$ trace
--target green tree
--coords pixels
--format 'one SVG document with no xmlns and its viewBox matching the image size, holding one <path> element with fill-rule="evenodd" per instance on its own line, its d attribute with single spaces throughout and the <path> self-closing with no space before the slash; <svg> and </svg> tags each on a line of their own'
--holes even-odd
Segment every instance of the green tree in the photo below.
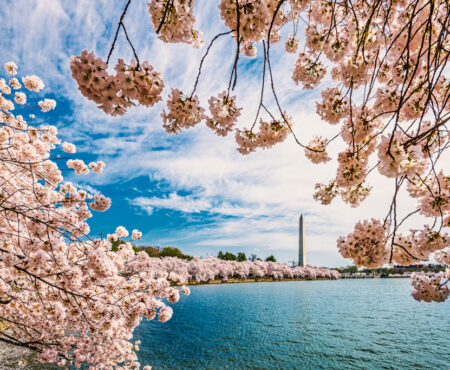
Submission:
<svg viewBox="0 0 450 370">
<path fill-rule="evenodd" d="M 358 271 L 358 267 L 353 265 L 352 265 L 345 267 L 343 270 L 344 273 L 357 273 Z"/>
<path fill-rule="evenodd" d="M 181 250 L 175 247 L 167 246 L 169 247 L 164 247 L 160 252 L 159 256 L 162 257 L 177 257 L 181 259 L 192 259 L 193 257 L 189 255 L 185 255 Z"/>
<path fill-rule="evenodd" d="M 237 255 L 237 261 L 242 262 L 246 260 L 247 258 L 244 252 L 238 252 Z"/>
<path fill-rule="evenodd" d="M 223 253 L 221 250 L 218 254 L 218 258 L 224 260 L 237 260 L 237 256 L 232 253 L 229 252 Z"/>
<path fill-rule="evenodd" d="M 227 260 L 236 260 L 237 258 L 235 254 L 228 252 L 227 251 L 224 255 L 224 258 L 222 259 Z"/>
<path fill-rule="evenodd" d="M 276 262 L 276 258 L 272 255 L 268 256 L 265 260 L 265 261 L 272 262 Z"/>
</svg>

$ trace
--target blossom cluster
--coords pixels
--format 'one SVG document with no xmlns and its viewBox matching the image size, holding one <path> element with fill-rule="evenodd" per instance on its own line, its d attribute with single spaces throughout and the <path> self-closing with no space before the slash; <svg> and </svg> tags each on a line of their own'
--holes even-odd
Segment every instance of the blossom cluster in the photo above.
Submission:
<svg viewBox="0 0 450 370">
<path fill-rule="evenodd" d="M 332 181 L 328 184 L 323 184 L 317 183 L 315 186 L 316 191 L 314 194 L 314 199 L 321 202 L 321 204 L 326 205 L 330 204 L 333 199 L 337 196 L 339 192 L 338 189 L 339 188 L 335 181 Z"/>
<path fill-rule="evenodd" d="M 290 20 L 286 17 L 282 11 L 279 11 L 272 22 L 274 15 L 274 10 L 277 6 L 278 0 L 242 0 L 238 2 L 231 0 L 221 0 L 219 6 L 220 14 L 225 24 L 229 29 L 234 31 L 239 35 L 240 41 L 249 44 L 259 42 L 268 38 L 268 31 L 271 27 L 270 42 L 275 43 L 280 40 L 280 33 L 279 28 Z M 237 3 L 239 7 L 237 10 Z"/>
<path fill-rule="evenodd" d="M 434 256 L 436 261 L 437 262 L 444 265 L 449 266 L 450 264 L 450 248 L 445 248 L 447 249 L 440 250 L 436 252 Z"/>
<path fill-rule="evenodd" d="M 73 78 L 77 81 L 79 89 L 85 97 L 95 102 L 105 113 L 113 115 L 123 115 L 129 107 L 139 104 L 145 106 L 152 106 L 156 103 L 161 100 L 160 95 L 164 87 L 161 73 L 154 71 L 153 67 L 146 62 L 137 64 L 133 59 L 128 66 L 121 58 L 118 61 L 115 68 L 116 74 L 113 75 L 107 72 L 108 64 L 100 58 L 96 58 L 94 52 L 87 53 L 87 50 L 83 50 L 81 55 L 72 57 L 70 66 Z"/>
<path fill-rule="evenodd" d="M 413 273 L 411 277 L 412 285 L 414 289 L 412 295 L 415 299 L 419 301 L 432 302 L 432 301 L 441 302 L 445 301 L 450 295 L 450 288 L 444 283 L 450 279 L 450 271 L 448 268 L 445 272 L 441 272 L 428 277 L 425 273 Z"/>
<path fill-rule="evenodd" d="M 231 97 L 225 92 L 220 93 L 218 97 L 211 97 L 208 102 L 210 107 L 211 117 L 206 117 L 206 125 L 215 131 L 217 135 L 221 136 L 225 136 L 232 130 L 235 125 L 240 114 L 241 108 L 237 108 L 235 101 L 235 96 Z"/>
<path fill-rule="evenodd" d="M 308 146 L 305 150 L 305 156 L 309 159 L 314 163 L 327 162 L 331 159 L 326 152 L 327 140 L 320 137 L 314 137 L 312 141 L 308 145 Z"/>
<path fill-rule="evenodd" d="M 368 185 L 363 181 L 355 185 L 344 189 L 340 193 L 343 201 L 349 204 L 354 208 L 360 205 L 362 201 L 364 201 L 370 194 L 372 187 Z"/>
<path fill-rule="evenodd" d="M 98 173 L 96 174 L 100 174 L 102 173 L 105 166 L 105 164 L 103 161 L 99 161 L 97 162 L 93 162 L 89 163 L 89 168 L 91 168 L 93 172 Z"/>
<path fill-rule="evenodd" d="M 195 19 L 193 14 L 194 10 L 195 0 L 152 0 L 148 3 L 150 18 L 155 31 L 159 30 L 159 39 L 168 43 L 184 43 L 191 44 L 197 48 L 203 46 L 204 42 L 201 38 L 202 33 L 194 29 Z"/>
<path fill-rule="evenodd" d="M 406 137 L 399 132 L 397 132 L 392 136 L 383 136 L 378 147 L 378 156 L 380 160 L 380 164 L 378 167 L 379 172 L 387 177 L 399 177 L 403 175 L 406 175 L 411 178 L 421 175 L 426 171 L 428 164 L 420 145 L 412 145 L 405 148 Z"/>
<path fill-rule="evenodd" d="M 297 83 L 301 82 L 304 89 L 312 89 L 318 86 L 324 76 L 326 71 L 324 65 L 319 61 L 311 57 L 304 53 L 299 53 L 296 63 L 294 67 L 292 79 Z"/>
<path fill-rule="evenodd" d="M 210 97 L 209 102 L 210 117 L 206 114 L 204 108 L 201 107 L 198 97 L 195 94 L 189 97 L 185 95 L 178 89 L 172 89 L 171 93 L 167 102 L 168 113 L 164 109 L 161 115 L 163 122 L 163 126 L 167 133 L 172 133 L 176 134 L 180 133 L 182 129 L 186 129 L 196 125 L 205 119 L 207 126 L 213 130 L 220 136 L 225 136 L 234 128 L 242 108 L 238 108 L 235 103 L 235 96 L 229 96 L 226 91 L 219 94 L 218 97 Z M 235 129 L 235 136 L 238 146 L 238 151 L 242 154 L 248 154 L 254 151 L 259 147 L 264 148 L 269 148 L 286 139 L 291 129 L 292 121 L 285 112 L 279 120 L 273 118 L 268 122 L 260 118 L 259 131 Z"/>
<path fill-rule="evenodd" d="M 387 239 L 386 226 L 382 224 L 379 220 L 371 219 L 373 220 L 365 220 L 362 222 L 358 222 L 355 226 L 354 232 L 347 235 L 347 237 L 340 237 L 337 242 L 339 251 L 344 258 L 351 258 L 357 266 L 363 266 L 371 268 L 379 267 L 389 262 L 389 250 L 387 246 Z"/>
<path fill-rule="evenodd" d="M 321 91 L 322 101 L 321 103 L 316 103 L 317 112 L 321 118 L 331 124 L 337 124 L 342 119 L 348 115 L 349 109 L 349 103 L 348 98 L 343 97 L 339 89 L 335 87 L 336 88 L 326 88 Z"/>
<path fill-rule="evenodd" d="M 448 228 L 448 222 L 450 215 L 450 176 L 445 176 L 441 170 L 436 177 L 431 178 L 426 186 L 426 191 L 419 197 L 421 213 L 429 217 L 439 217 L 446 216 Z"/>
<path fill-rule="evenodd" d="M 346 258 L 351 258 L 356 265 L 372 268 L 380 267 L 386 264 L 394 263 L 402 265 L 410 265 L 425 260 L 429 259 L 431 255 L 434 255 L 437 261 L 447 265 L 449 261 L 448 254 L 448 248 L 450 245 L 450 237 L 448 234 L 436 231 L 426 225 L 423 230 L 411 230 L 409 235 L 396 234 L 393 239 L 388 233 L 389 225 L 385 224 L 378 220 L 372 219 L 357 223 L 353 233 L 348 234 L 347 237 L 340 237 L 337 243 L 341 254 Z"/>
<path fill-rule="evenodd" d="M 286 52 L 295 54 L 297 51 L 299 46 L 298 41 L 291 33 L 286 41 L 285 46 L 285 48 Z"/>
<path fill-rule="evenodd" d="M 169 112 L 167 114 L 164 110 L 161 114 L 163 121 L 163 126 L 168 133 L 174 133 L 176 134 L 180 132 L 182 128 L 187 128 L 192 127 L 199 123 L 204 117 L 204 109 L 199 105 L 198 96 L 189 97 L 185 96 L 179 89 L 172 89 L 172 91 L 167 104 Z"/>
<path fill-rule="evenodd" d="M 1 89 L 0 101 L 7 101 L 0 109 L 0 174 L 4 180 L 0 187 L 0 317 L 8 325 L 7 336 L 9 342 L 36 351 L 38 362 L 54 363 L 62 367 L 86 365 L 96 369 L 120 366 L 124 368 L 138 368 L 136 348 L 131 341 L 134 329 L 144 317 L 164 322 L 171 318 L 172 312 L 166 301 L 173 302 L 178 301 L 180 289 L 172 286 L 167 278 L 155 277 L 153 272 L 138 268 L 137 259 L 145 266 L 150 258 L 145 255 L 136 256 L 130 243 L 122 244 L 116 253 L 110 240 L 90 238 L 88 220 L 92 215 L 91 211 L 104 211 L 112 204 L 110 199 L 98 194 L 93 196 L 69 182 L 64 182 L 61 168 L 52 158 L 59 158 L 51 152 L 59 148 L 68 153 L 75 153 L 75 145 L 65 142 L 61 145 L 56 127 L 47 125 L 35 126 L 26 122 L 22 115 L 10 113 L 15 107 L 13 90 L 19 89 L 16 78 L 12 77 Z M 94 172 L 101 172 L 104 162 L 92 162 L 89 167 L 79 159 L 69 159 L 66 164 L 77 174 L 86 174 L 90 166 Z M 37 92 L 45 85 L 37 76 L 28 76 L 22 80 L 24 88 Z M 13 63 L 7 63 L 4 69 L 14 77 L 19 68 Z M 117 227 L 116 234 L 123 238 L 129 234 L 125 228 Z M 43 100 L 42 110 L 46 111 L 55 103 Z M 139 239 L 142 234 L 137 230 L 133 230 L 132 239 Z M 181 288 L 184 293 L 189 293 L 188 288 Z"/>
<path fill-rule="evenodd" d="M 267 122 L 260 118 L 259 132 L 254 133 L 252 130 L 243 129 L 245 130 L 236 129 L 236 141 L 238 145 L 238 151 L 242 154 L 248 154 L 255 151 L 259 147 L 266 149 L 270 148 L 276 144 L 284 141 L 287 137 L 290 131 L 292 123 L 291 118 L 284 115 L 284 117 L 279 120 L 273 119 Z"/>
<path fill-rule="evenodd" d="M 47 112 L 51 110 L 55 109 L 56 105 L 56 101 L 52 99 L 44 99 L 44 100 L 39 102 L 38 104 L 41 108 L 43 112 Z"/>
</svg>

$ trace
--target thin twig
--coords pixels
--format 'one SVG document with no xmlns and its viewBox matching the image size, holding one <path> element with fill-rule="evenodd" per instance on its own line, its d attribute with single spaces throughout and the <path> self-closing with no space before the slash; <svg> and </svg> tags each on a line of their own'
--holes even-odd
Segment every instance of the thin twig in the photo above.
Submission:
<svg viewBox="0 0 450 370">
<path fill-rule="evenodd" d="M 109 64 L 109 60 L 114 49 L 118 36 L 121 25 L 124 18 L 126 14 L 128 8 L 131 2 L 131 0 L 128 0 L 126 5 L 121 15 L 115 34 L 114 39 L 108 54 L 107 58 L 106 63 Z"/>
</svg>

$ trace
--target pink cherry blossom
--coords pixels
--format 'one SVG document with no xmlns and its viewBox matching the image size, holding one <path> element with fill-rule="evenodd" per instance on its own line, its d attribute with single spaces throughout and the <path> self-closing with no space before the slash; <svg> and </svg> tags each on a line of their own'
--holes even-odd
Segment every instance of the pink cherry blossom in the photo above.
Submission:
<svg viewBox="0 0 450 370">
<path fill-rule="evenodd" d="M 299 53 L 299 55 L 295 65 L 292 78 L 297 84 L 301 82 L 304 89 L 312 89 L 316 87 L 321 81 L 324 76 L 326 71 L 322 63 L 315 59 L 310 57 L 304 53 Z"/>
<path fill-rule="evenodd" d="M 152 66 L 145 62 L 139 65 L 133 60 L 127 66 L 123 60 L 119 59 L 115 68 L 117 75 L 112 75 L 107 72 L 108 65 L 100 58 L 96 58 L 95 53 L 84 50 L 80 56 L 76 56 L 72 57 L 70 66 L 73 78 L 77 81 L 80 90 L 83 95 L 96 103 L 105 113 L 113 115 L 123 115 L 128 108 L 135 105 L 134 101 L 145 106 L 152 106 L 161 100 L 160 95 L 164 86 L 160 73 L 154 71 Z"/>
<path fill-rule="evenodd" d="M 290 34 L 287 40 L 286 39 L 285 48 L 286 52 L 295 54 L 297 51 L 299 46 L 298 42 L 293 35 Z"/>
<path fill-rule="evenodd" d="M 126 229 L 126 228 L 122 226 L 118 226 L 115 231 L 115 235 L 120 238 L 121 237 L 126 237 L 130 234 L 129 233 Z"/>
<path fill-rule="evenodd" d="M 14 99 L 16 103 L 21 105 L 25 104 L 27 100 L 26 95 L 25 93 L 20 92 L 16 92 L 15 95 Z"/>
<path fill-rule="evenodd" d="M 218 98 L 212 97 L 208 100 L 210 108 L 211 116 L 206 118 L 206 125 L 212 129 L 220 136 L 225 136 L 232 130 L 235 125 L 240 114 L 241 108 L 237 108 L 235 104 L 235 97 L 228 97 L 226 91 L 223 91 Z"/>
<path fill-rule="evenodd" d="M 56 107 L 56 101 L 52 99 L 44 99 L 43 101 L 39 101 L 38 104 L 41 108 L 42 111 L 45 112 L 52 110 Z"/>
<path fill-rule="evenodd" d="M 4 69 L 5 67 L 6 72 L 12 75 L 18 74 L 17 73 L 17 65 L 13 62 L 8 62 L 4 64 Z"/>
<path fill-rule="evenodd" d="M 171 307 L 167 306 L 164 306 L 159 310 L 158 317 L 159 322 L 163 322 L 161 323 L 168 321 L 172 317 L 173 311 Z"/>
<path fill-rule="evenodd" d="M 318 183 L 315 185 L 316 192 L 315 192 L 313 197 L 324 205 L 330 204 L 333 199 L 338 195 L 338 186 L 335 181 L 331 181 L 328 185 L 326 185 Z"/>
<path fill-rule="evenodd" d="M 140 240 L 142 237 L 142 232 L 138 231 L 140 230 L 134 229 L 132 232 L 132 240 Z"/>
<path fill-rule="evenodd" d="M 389 250 L 387 246 L 387 242 L 386 227 L 378 220 L 373 219 L 370 221 L 366 220 L 356 224 L 354 232 L 347 235 L 347 237 L 340 237 L 338 240 L 338 247 L 343 257 L 352 259 L 357 266 L 364 266 L 370 268 L 380 267 L 384 264 L 389 262 Z"/>
<path fill-rule="evenodd" d="M 164 110 L 161 115 L 163 122 L 163 126 L 168 133 L 174 133 L 176 134 L 180 132 L 182 128 L 189 128 L 194 126 L 200 122 L 204 117 L 204 109 L 200 107 L 197 96 L 190 97 L 184 96 L 180 90 L 173 88 L 167 104 L 169 112 L 167 114 Z"/>
<path fill-rule="evenodd" d="M 94 195 L 94 201 L 90 203 L 90 206 L 92 210 L 103 212 L 110 208 L 111 204 L 111 199 L 106 197 L 102 195 Z"/>
<path fill-rule="evenodd" d="M 64 152 L 71 153 L 73 154 L 76 153 L 76 146 L 74 144 L 66 142 L 63 142 L 62 144 L 62 148 Z"/>
<path fill-rule="evenodd" d="M 429 276 L 425 275 L 425 273 L 413 273 L 411 277 L 412 284 L 414 288 L 412 295 L 416 300 L 421 301 L 429 302 L 433 301 L 442 302 L 448 298 L 450 294 L 450 290 L 448 286 L 443 285 L 443 281 L 450 279 L 450 272 L 447 268 L 446 273 L 442 272 Z"/>
<path fill-rule="evenodd" d="M 87 165 L 81 160 L 77 159 L 78 160 L 73 160 L 71 159 L 67 161 L 67 166 L 70 168 L 74 169 L 77 175 L 82 174 L 84 175 L 89 173 L 89 169 Z"/>
<path fill-rule="evenodd" d="M 32 75 L 31 76 L 27 76 L 21 79 L 24 85 L 27 89 L 31 91 L 38 92 L 44 88 L 44 85 L 42 81 L 39 77 Z"/>
<path fill-rule="evenodd" d="M 327 139 L 323 139 L 320 137 L 315 136 L 313 139 L 308 145 L 308 146 L 305 150 L 305 156 L 309 159 L 314 163 L 326 162 L 330 160 L 331 160 L 326 151 Z"/>
<path fill-rule="evenodd" d="M 178 0 L 151 0 L 148 4 L 150 17 L 155 31 L 159 29 L 159 39 L 168 43 L 178 43 L 178 42 L 190 44 L 197 48 L 202 46 L 204 42 L 201 39 L 202 33 L 193 28 L 195 23 L 194 10 L 195 0 L 188 1 Z"/>
<path fill-rule="evenodd" d="M 93 162 L 89 163 L 89 168 L 91 168 L 93 172 L 100 174 L 102 173 L 105 166 L 105 164 L 103 161 L 99 161 L 97 162 Z"/>
</svg>

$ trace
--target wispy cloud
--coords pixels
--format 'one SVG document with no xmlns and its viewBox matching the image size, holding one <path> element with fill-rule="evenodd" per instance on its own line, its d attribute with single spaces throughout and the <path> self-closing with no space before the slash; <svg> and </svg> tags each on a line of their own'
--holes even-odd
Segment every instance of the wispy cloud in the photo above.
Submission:
<svg viewBox="0 0 450 370">
<path fill-rule="evenodd" d="M 145 209 L 151 215 L 153 207 L 165 208 L 188 213 L 197 213 L 202 211 L 209 210 L 211 206 L 209 202 L 203 199 L 195 199 L 189 196 L 185 197 L 179 196 L 176 192 L 168 194 L 170 195 L 162 198 L 154 197 L 149 198 L 143 197 L 139 197 L 132 200 L 131 203 Z"/>
<path fill-rule="evenodd" d="M 346 263 L 337 253 L 335 239 L 350 231 L 357 219 L 382 216 L 390 199 L 385 198 L 392 183 L 375 175 L 370 179 L 375 191 L 361 209 L 352 209 L 338 200 L 329 207 L 323 207 L 312 199 L 315 182 L 327 182 L 335 173 L 335 163 L 317 166 L 308 162 L 292 138 L 270 151 L 261 151 L 245 157 L 237 153 L 233 137 L 219 138 L 202 124 L 177 136 L 168 136 L 162 128 L 160 115 L 163 105 L 158 103 L 153 109 L 133 108 L 123 117 L 107 117 L 94 104 L 81 96 L 69 70 L 70 57 L 86 47 L 105 59 L 124 3 L 120 1 L 100 0 L 96 1 L 19 0 L 3 4 L 0 16 L 0 28 L 4 36 L 0 42 L 0 52 L 4 59 L 18 61 L 22 72 L 39 74 L 64 104 L 60 105 L 56 122 L 64 139 L 76 143 L 81 156 L 102 159 L 108 164 L 103 175 L 72 179 L 99 190 L 113 198 L 113 207 L 110 212 L 94 217 L 92 224 L 112 229 L 120 222 L 133 229 L 133 222 L 141 222 L 147 243 L 176 244 L 187 252 L 202 255 L 216 253 L 220 247 L 266 255 L 269 251 L 287 262 L 296 256 L 298 215 L 306 213 L 308 244 L 311 262 L 318 265 Z M 187 93 L 191 92 L 203 50 L 196 50 L 187 45 L 167 45 L 156 39 L 149 20 L 146 2 L 132 2 L 125 23 L 142 60 L 147 60 L 165 76 L 164 98 L 170 93 L 170 87 L 178 87 Z M 291 72 L 296 56 L 286 56 L 281 43 L 271 48 L 277 92 L 284 108 L 293 119 L 295 133 L 305 143 L 314 135 L 334 136 L 340 129 L 323 123 L 315 113 L 316 92 L 304 91 L 291 80 Z M 209 96 L 218 94 L 226 88 L 233 59 L 234 40 L 226 36 L 218 41 L 206 60 L 198 88 L 199 99 L 206 109 Z M 253 123 L 261 80 L 261 59 L 254 61 L 241 57 L 238 84 L 235 92 L 239 106 L 244 107 L 239 126 L 248 127 Z M 195 8 L 200 30 L 208 30 L 206 37 L 207 44 L 215 33 L 225 30 L 214 1 L 203 1 Z M 132 54 L 122 34 L 111 59 L 130 59 Z M 124 220 L 123 213 L 139 215 Z M 330 154 L 336 158 L 337 146 L 333 146 Z M 273 100 L 267 99 L 267 106 L 274 107 Z"/>
</svg>

